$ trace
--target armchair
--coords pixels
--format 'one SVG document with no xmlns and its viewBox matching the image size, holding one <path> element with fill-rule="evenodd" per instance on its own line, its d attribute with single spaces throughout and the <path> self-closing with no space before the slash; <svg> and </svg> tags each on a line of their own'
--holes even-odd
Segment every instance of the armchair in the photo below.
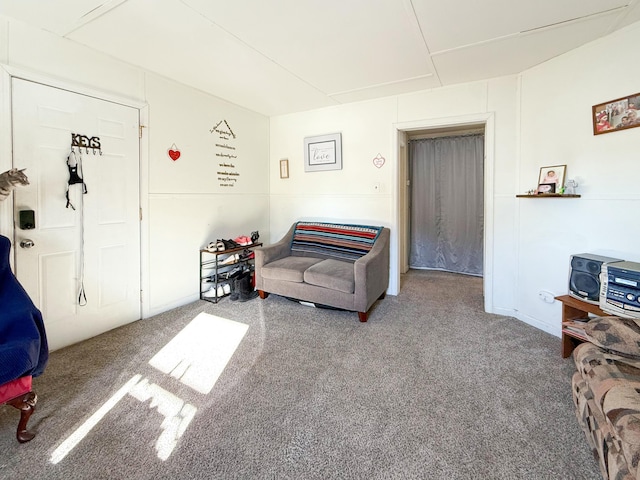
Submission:
<svg viewBox="0 0 640 480">
<path fill-rule="evenodd" d="M 35 306 L 11 270 L 9 260 L 11 241 L 6 237 L 0 235 L 0 405 L 10 405 L 20 410 L 21 415 L 16 434 L 19 442 L 28 442 L 35 435 L 27 431 L 27 423 L 35 408 L 37 397 L 32 390 L 32 378 L 42 374 L 48 361 L 48 347 L 45 329 L 41 313 Z"/>
</svg>

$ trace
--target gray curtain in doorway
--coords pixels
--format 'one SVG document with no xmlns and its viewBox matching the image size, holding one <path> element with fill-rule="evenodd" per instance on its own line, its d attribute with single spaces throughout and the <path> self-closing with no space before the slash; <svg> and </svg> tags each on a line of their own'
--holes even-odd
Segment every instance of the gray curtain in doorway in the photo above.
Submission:
<svg viewBox="0 0 640 480">
<path fill-rule="evenodd" d="M 483 181 L 484 135 L 464 135 L 414 140 L 409 141 L 409 158 L 411 185 L 410 250 L 409 263 L 411 268 L 435 269 L 481 276 L 483 272 L 483 231 L 484 221 L 483 212 L 484 202 Z"/>
</svg>

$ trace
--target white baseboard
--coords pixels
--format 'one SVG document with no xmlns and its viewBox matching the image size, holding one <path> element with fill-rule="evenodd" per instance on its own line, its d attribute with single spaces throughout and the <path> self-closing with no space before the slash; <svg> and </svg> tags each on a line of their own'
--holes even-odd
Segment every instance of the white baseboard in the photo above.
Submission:
<svg viewBox="0 0 640 480">
<path fill-rule="evenodd" d="M 187 304 L 192 303 L 200 299 L 199 294 L 191 295 L 177 299 L 169 303 L 152 307 L 143 313 L 143 319 L 151 317 L 182 306 Z"/>
<path fill-rule="evenodd" d="M 561 329 L 560 322 L 556 325 L 550 325 L 533 317 L 514 310 L 498 308 L 491 312 L 495 314 L 513 317 L 527 324 L 559 338 L 561 337 Z"/>
</svg>

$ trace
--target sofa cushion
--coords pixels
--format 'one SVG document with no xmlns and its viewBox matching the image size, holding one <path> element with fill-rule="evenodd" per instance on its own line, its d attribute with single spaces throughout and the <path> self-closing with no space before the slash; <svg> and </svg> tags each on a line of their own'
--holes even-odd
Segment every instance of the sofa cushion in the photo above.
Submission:
<svg viewBox="0 0 640 480">
<path fill-rule="evenodd" d="M 590 320 L 585 326 L 585 333 L 590 341 L 596 345 L 608 350 L 636 358 L 640 358 L 640 327 L 636 320 L 612 316 L 600 317 Z"/>
<path fill-rule="evenodd" d="M 577 417 L 598 460 L 604 478 L 614 478 L 618 479 L 637 478 L 640 449 L 638 443 L 640 430 L 637 416 L 640 403 L 640 361 L 608 352 L 587 341 L 574 349 L 574 359 L 578 370 L 572 380 L 574 400 Z"/>
<path fill-rule="evenodd" d="M 353 293 L 355 288 L 354 275 L 354 267 L 352 263 L 333 259 L 326 259 L 308 268 L 304 273 L 304 281 L 309 284 L 340 291 L 347 293 Z"/>
<path fill-rule="evenodd" d="M 637 389 L 630 385 L 613 387 L 607 394 L 603 404 L 603 410 L 618 437 L 627 443 L 635 445 L 636 449 L 640 446 L 640 394 Z"/>
<path fill-rule="evenodd" d="M 301 283 L 304 281 L 304 272 L 310 267 L 323 260 L 320 258 L 293 256 L 289 256 L 264 265 L 260 271 L 263 278 L 274 280 L 278 280 Z"/>
<path fill-rule="evenodd" d="M 603 478 L 608 478 L 609 455 L 615 448 L 615 452 L 619 454 L 616 443 L 613 440 L 612 431 L 611 427 L 607 422 L 602 412 L 597 406 L 590 390 L 588 384 L 579 372 L 575 372 L 572 378 L 573 401 L 576 407 L 575 413 L 580 425 L 582 428 L 587 441 L 593 452 L 594 456 L 598 461 Z"/>
<path fill-rule="evenodd" d="M 611 426 L 614 437 L 618 446 L 625 459 L 625 463 L 633 478 L 637 478 L 639 468 L 640 454 L 640 395 L 637 389 L 630 386 L 616 386 L 609 391 L 606 396 L 603 405 L 603 411 L 606 416 L 608 422 Z"/>
<path fill-rule="evenodd" d="M 607 392 L 614 387 L 630 385 L 640 389 L 640 360 L 623 356 L 604 350 L 588 341 L 577 346 L 573 353 L 577 369 L 587 381 L 597 403 L 601 406 Z"/>
<path fill-rule="evenodd" d="M 27 375 L 0 385 L 0 404 L 11 400 L 31 391 L 32 385 L 32 375 Z"/>
<path fill-rule="evenodd" d="M 323 256 L 343 260 L 356 260 L 369 252 L 373 246 L 383 227 L 310 222 L 296 222 L 291 244 L 291 251 L 303 254 L 319 254 Z"/>
</svg>

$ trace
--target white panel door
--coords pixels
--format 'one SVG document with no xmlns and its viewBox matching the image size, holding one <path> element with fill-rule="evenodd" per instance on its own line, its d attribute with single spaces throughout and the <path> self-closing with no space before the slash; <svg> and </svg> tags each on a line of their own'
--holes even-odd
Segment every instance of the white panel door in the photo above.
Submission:
<svg viewBox="0 0 640 480">
<path fill-rule="evenodd" d="M 140 318 L 139 136 L 139 111 L 131 107 L 20 79 L 12 79 L 13 166 L 25 169 L 31 185 L 15 188 L 14 197 L 16 275 L 44 316 L 50 348 L 54 350 L 88 338 Z M 80 166 L 78 170 L 86 185 L 87 193 L 82 195 L 82 184 L 68 185 L 70 174 L 67 164 L 73 134 L 99 138 L 100 149 L 83 148 L 75 157 Z M 22 229 L 20 223 L 20 211 L 33 210 L 35 214 L 35 229 Z M 70 200 L 75 209 L 68 207 L 65 195 L 68 186 Z M 85 296 L 79 298 L 83 287 Z"/>
</svg>

